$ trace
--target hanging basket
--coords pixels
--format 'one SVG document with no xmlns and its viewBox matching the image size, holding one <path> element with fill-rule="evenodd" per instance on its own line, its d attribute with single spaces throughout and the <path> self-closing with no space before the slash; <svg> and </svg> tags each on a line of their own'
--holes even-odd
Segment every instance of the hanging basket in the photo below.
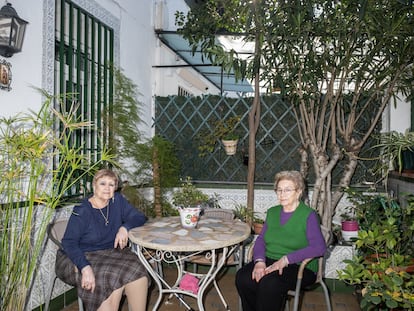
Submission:
<svg viewBox="0 0 414 311">
<path fill-rule="evenodd" d="M 234 155 L 236 153 L 237 149 L 238 140 L 222 140 L 223 145 L 226 153 L 228 155 Z"/>
</svg>

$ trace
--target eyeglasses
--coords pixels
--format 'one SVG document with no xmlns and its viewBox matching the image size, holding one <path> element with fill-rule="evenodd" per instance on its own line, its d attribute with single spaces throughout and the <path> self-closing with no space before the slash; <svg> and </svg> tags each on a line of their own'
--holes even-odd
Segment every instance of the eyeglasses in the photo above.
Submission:
<svg viewBox="0 0 414 311">
<path fill-rule="evenodd" d="M 297 190 L 295 189 L 291 189 L 287 188 L 289 189 L 275 189 L 275 191 L 277 194 L 278 195 L 284 194 L 289 195 L 293 192 Z"/>
</svg>

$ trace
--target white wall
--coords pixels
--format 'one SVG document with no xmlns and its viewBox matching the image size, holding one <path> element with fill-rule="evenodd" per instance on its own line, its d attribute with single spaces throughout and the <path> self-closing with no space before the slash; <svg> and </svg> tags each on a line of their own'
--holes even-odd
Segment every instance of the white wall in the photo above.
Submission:
<svg viewBox="0 0 414 311">
<path fill-rule="evenodd" d="M 42 85 L 42 29 L 43 11 L 42 7 L 39 3 L 33 2 L 33 5 L 27 5 L 27 0 L 14 0 L 10 2 L 17 13 L 19 17 L 29 22 L 27 26 L 23 44 L 22 51 L 9 58 L 0 57 L 0 59 L 4 59 L 11 64 L 12 79 L 11 86 L 11 91 L 0 90 L 0 117 L 8 117 L 20 112 L 27 111 L 29 108 L 35 111 L 41 106 L 41 95 L 31 87 L 36 87 L 40 88 Z M 0 5 L 4 6 L 4 0 Z"/>
<path fill-rule="evenodd" d="M 121 1 L 109 0 L 94 1 L 90 0 L 75 0 L 73 1 L 85 9 L 97 11 L 105 11 L 120 24 L 119 31 L 119 54 L 119 64 L 124 70 L 125 74 L 135 82 L 141 94 L 140 99 L 144 104 L 141 118 L 146 121 L 147 125 L 143 127 L 144 134 L 150 135 L 151 131 L 152 102 L 153 88 L 152 82 L 153 78 L 153 72 L 152 67 L 156 42 L 153 29 L 153 1 L 143 1 L 125 0 Z M 44 26 L 47 22 L 48 14 L 53 14 L 54 0 L 33 1 L 21 0 L 13 0 L 12 4 L 20 17 L 28 21 L 22 52 L 6 59 L 12 66 L 12 88 L 10 92 L 0 90 L 0 101 L 1 109 L 0 116 L 7 117 L 31 109 L 35 111 L 41 106 L 42 96 L 31 87 L 44 88 L 49 82 L 42 76 L 46 71 L 53 80 L 53 61 L 50 63 L 50 55 L 45 55 L 46 51 L 44 42 L 45 32 Z"/>
<path fill-rule="evenodd" d="M 145 1 L 125 0 L 123 1 L 117 1 L 123 6 L 120 6 L 117 15 L 121 23 L 120 42 L 120 65 L 127 77 L 134 81 L 140 94 L 139 99 L 143 104 L 141 118 L 148 124 L 141 126 L 145 136 L 151 136 L 152 100 L 152 96 L 153 92 L 152 87 L 152 65 L 154 56 L 155 42 L 153 27 L 153 6 L 152 1 Z"/>
<path fill-rule="evenodd" d="M 411 122 L 411 103 L 399 97 L 396 101 L 396 105 L 393 103 L 390 104 L 388 108 L 389 110 L 390 131 L 395 131 L 403 133 L 408 129 L 410 129 Z"/>
</svg>

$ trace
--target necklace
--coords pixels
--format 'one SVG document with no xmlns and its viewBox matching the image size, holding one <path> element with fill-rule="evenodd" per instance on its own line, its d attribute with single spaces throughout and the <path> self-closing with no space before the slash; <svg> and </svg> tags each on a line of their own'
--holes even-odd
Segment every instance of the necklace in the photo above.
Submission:
<svg viewBox="0 0 414 311">
<path fill-rule="evenodd" d="M 103 208 L 98 210 L 100 211 L 100 212 L 105 221 L 105 225 L 106 227 L 109 223 L 109 204 L 105 207 L 107 208 L 106 217 L 105 216 L 103 212 L 102 211 Z"/>
<path fill-rule="evenodd" d="M 101 208 L 97 208 L 99 207 L 95 206 L 100 212 L 105 221 L 105 225 L 106 227 L 109 223 L 109 201 L 108 201 L 106 206 L 105 206 Z M 102 211 L 103 208 L 107 207 L 105 208 L 107 208 L 106 215 L 106 217 Z M 95 197 L 92 197 L 93 200 L 95 204 L 92 205 L 96 205 L 96 201 Z"/>
</svg>

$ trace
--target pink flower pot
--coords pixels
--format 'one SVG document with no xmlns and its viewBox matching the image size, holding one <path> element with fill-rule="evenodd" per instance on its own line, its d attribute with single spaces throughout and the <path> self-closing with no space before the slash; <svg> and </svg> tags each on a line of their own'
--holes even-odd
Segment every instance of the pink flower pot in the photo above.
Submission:
<svg viewBox="0 0 414 311">
<path fill-rule="evenodd" d="M 348 220 L 342 222 L 342 228 L 341 226 L 342 232 L 342 236 L 345 241 L 350 242 L 352 238 L 357 238 L 358 236 L 358 232 L 359 228 L 358 223 L 356 220 Z"/>
</svg>

